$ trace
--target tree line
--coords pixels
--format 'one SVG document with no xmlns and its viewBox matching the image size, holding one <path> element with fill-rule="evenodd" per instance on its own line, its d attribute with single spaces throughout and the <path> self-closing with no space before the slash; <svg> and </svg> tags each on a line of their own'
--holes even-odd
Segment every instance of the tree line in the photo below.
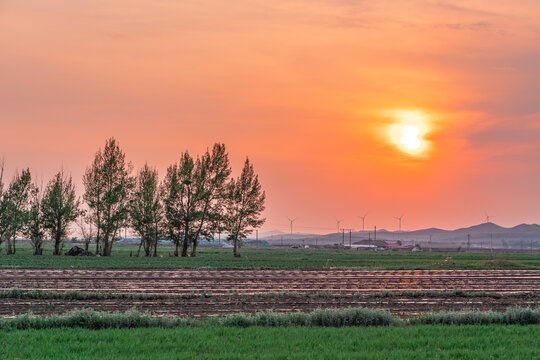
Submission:
<svg viewBox="0 0 540 360">
<path fill-rule="evenodd" d="M 37 184 L 33 179 L 29 168 L 16 173 L 9 184 L 4 184 L 4 164 L 0 163 L 0 247 L 4 242 L 7 255 L 16 254 L 16 238 L 21 237 L 30 239 L 35 255 L 42 255 L 44 242 L 47 237 L 53 242 L 53 255 L 62 255 L 64 240 L 69 236 L 71 226 L 76 223 L 80 230 L 86 251 L 95 242 L 95 255 L 110 256 L 115 242 L 120 239 L 120 229 L 132 228 L 141 238 L 137 255 L 143 250 L 145 256 L 157 256 L 158 240 L 167 238 L 174 243 L 174 256 L 195 256 L 200 239 L 212 240 L 217 233 L 226 233 L 233 244 L 233 256 L 240 256 L 239 249 L 244 239 L 265 221 L 261 216 L 265 208 L 265 194 L 250 161 L 247 157 L 242 172 L 237 178 L 232 178 L 229 157 L 224 144 L 217 143 L 202 155 L 194 157 L 187 151 L 181 154 L 179 161 L 169 166 L 161 182 L 157 170 L 146 164 L 133 176 L 133 165 L 128 161 L 115 138 L 107 140 L 104 148 L 98 150 L 91 165 L 86 170 L 83 177 L 84 193 L 82 198 L 77 197 L 72 177 L 61 170 L 44 186 Z"/>
</svg>

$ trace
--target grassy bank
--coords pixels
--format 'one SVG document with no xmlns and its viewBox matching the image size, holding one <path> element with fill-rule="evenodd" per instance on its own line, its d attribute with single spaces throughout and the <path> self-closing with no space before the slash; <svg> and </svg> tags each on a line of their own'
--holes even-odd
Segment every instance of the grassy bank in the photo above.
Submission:
<svg viewBox="0 0 540 360">
<path fill-rule="evenodd" d="M 0 338 L 0 358 L 6 359 L 150 359 L 369 359 L 538 359 L 540 352 L 540 326 L 417 326 L 413 327 L 372 328 L 323 328 L 303 327 L 281 328 L 243 328 L 215 327 L 164 329 L 118 329 L 94 331 L 82 329 L 59 329 L 2 331 Z"/>
<path fill-rule="evenodd" d="M 308 269 L 351 268 L 371 270 L 379 269 L 384 270 L 403 269 L 407 270 L 418 269 L 540 269 L 540 256 L 532 254 L 488 254 L 444 253 L 378 252 L 299 249 L 263 249 L 243 248 L 241 258 L 234 258 L 230 249 L 201 249 L 196 258 L 180 258 L 168 257 L 172 249 L 168 247 L 162 247 L 157 258 L 134 257 L 129 255 L 136 253 L 137 248 L 133 246 L 116 246 L 111 257 L 81 257 L 53 256 L 50 249 L 46 248 L 43 256 L 34 256 L 29 246 L 18 246 L 17 254 L 8 256 L 0 253 L 0 267 L 35 268 L 195 268 L 272 269 Z"/>
</svg>

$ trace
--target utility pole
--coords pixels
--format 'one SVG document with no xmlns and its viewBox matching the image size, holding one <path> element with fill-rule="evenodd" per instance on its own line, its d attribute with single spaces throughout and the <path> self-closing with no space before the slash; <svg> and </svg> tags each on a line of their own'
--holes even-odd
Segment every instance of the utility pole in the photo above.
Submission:
<svg viewBox="0 0 540 360">
<path fill-rule="evenodd" d="M 342 244 L 344 247 L 345 243 L 345 229 L 342 229 Z"/>
<path fill-rule="evenodd" d="M 376 243 L 377 228 L 375 225 L 374 230 L 374 240 Z"/>
</svg>

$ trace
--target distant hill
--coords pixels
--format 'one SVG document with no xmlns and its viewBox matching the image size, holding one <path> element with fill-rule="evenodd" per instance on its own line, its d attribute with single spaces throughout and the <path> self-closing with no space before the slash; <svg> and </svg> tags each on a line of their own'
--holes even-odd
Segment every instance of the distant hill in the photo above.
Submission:
<svg viewBox="0 0 540 360">
<path fill-rule="evenodd" d="M 491 222 L 453 230 L 448 230 L 436 228 L 431 228 L 400 232 L 381 229 L 377 231 L 377 240 L 384 240 L 390 243 L 400 241 L 407 244 L 420 244 L 428 247 L 430 243 L 434 246 L 455 248 L 478 247 L 488 248 L 493 244 L 493 248 L 524 249 L 529 249 L 532 242 L 533 248 L 540 247 L 540 224 L 522 224 L 508 228 L 503 227 Z M 374 239 L 374 232 L 364 232 L 342 233 L 332 233 L 323 235 L 317 234 L 287 234 L 277 231 L 272 235 L 264 238 L 271 244 L 280 244 L 283 238 L 284 244 L 307 244 L 330 245 L 361 241 L 369 238 Z"/>
<path fill-rule="evenodd" d="M 261 238 L 265 238 L 269 237 L 274 236 L 285 234 L 283 231 L 277 230 L 270 230 L 272 231 L 261 232 L 259 233 L 259 237 Z"/>
<path fill-rule="evenodd" d="M 505 232 L 503 231 L 508 229 L 491 222 L 487 223 L 484 223 L 465 228 L 461 228 L 453 231 L 453 233 L 473 234 L 478 233 L 496 233 Z"/>
</svg>

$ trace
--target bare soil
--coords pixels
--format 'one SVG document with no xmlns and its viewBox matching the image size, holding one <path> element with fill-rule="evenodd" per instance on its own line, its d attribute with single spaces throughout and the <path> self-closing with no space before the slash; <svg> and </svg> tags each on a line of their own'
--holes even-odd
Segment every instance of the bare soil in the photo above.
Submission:
<svg viewBox="0 0 540 360">
<path fill-rule="evenodd" d="M 540 270 L 400 270 L 378 271 L 343 270 L 261 270 L 172 269 L 151 269 L 147 270 L 131 269 L 86 269 L 0 269 L 0 289 L 10 289 L 14 288 L 64 291 L 71 290 L 98 292 L 133 293 L 158 293 L 187 294 L 200 293 L 223 294 L 237 293 L 242 294 L 256 294 L 274 292 L 312 293 L 321 291 L 339 293 L 418 290 L 430 290 L 439 291 L 459 289 L 467 291 L 481 291 L 501 293 L 512 293 L 540 291 Z"/>
<path fill-rule="evenodd" d="M 159 315 L 206 317 L 240 312 L 249 313 L 264 311 L 287 312 L 301 311 L 308 312 L 321 308 L 365 307 L 389 310 L 394 314 L 402 316 L 441 311 L 490 310 L 502 311 L 510 307 L 540 307 L 539 297 L 513 296 L 492 297 L 488 296 L 464 297 L 446 295 L 423 297 L 400 296 L 396 297 L 360 297 L 354 294 L 387 291 L 425 290 L 444 291 L 457 289 L 505 294 L 540 293 L 540 270 L 434 270 L 390 271 L 324 270 L 231 270 L 186 269 L 116 270 L 0 269 L 0 289 L 54 290 L 59 291 L 73 290 L 93 292 L 134 293 L 189 295 L 167 299 L 149 300 L 116 299 L 110 300 L 20 299 L 0 299 L 0 316 L 10 316 L 31 311 L 35 314 L 60 314 L 72 309 L 90 308 L 100 311 L 123 311 L 133 308 Z"/>
</svg>

